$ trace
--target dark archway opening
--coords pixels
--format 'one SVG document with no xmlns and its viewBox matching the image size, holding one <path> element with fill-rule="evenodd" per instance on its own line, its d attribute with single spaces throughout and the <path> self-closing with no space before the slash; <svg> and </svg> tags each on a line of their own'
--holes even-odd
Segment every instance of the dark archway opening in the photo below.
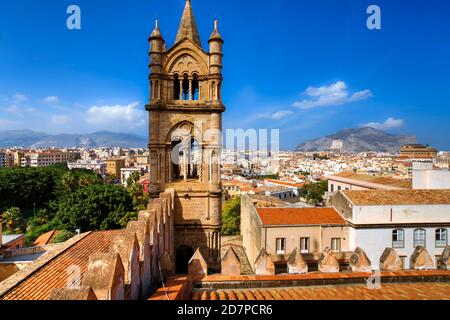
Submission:
<svg viewBox="0 0 450 320">
<path fill-rule="evenodd" d="M 179 274 L 187 274 L 188 272 L 188 265 L 190 260 L 194 254 L 194 250 L 189 246 L 185 245 L 182 245 L 177 249 L 176 254 L 176 273 Z"/>
<path fill-rule="evenodd" d="M 186 73 L 183 78 L 182 86 L 183 92 L 183 100 L 189 100 L 189 94 L 190 96 L 189 87 L 189 81 L 188 76 Z"/>
<path fill-rule="evenodd" d="M 195 100 L 199 100 L 199 85 L 198 76 L 195 74 L 194 74 L 192 82 L 192 99 Z"/>
<path fill-rule="evenodd" d="M 173 99 L 175 100 L 179 100 L 181 99 L 180 94 L 180 81 L 178 75 L 175 75 L 174 78 L 173 89 L 174 87 L 174 95 Z"/>
</svg>

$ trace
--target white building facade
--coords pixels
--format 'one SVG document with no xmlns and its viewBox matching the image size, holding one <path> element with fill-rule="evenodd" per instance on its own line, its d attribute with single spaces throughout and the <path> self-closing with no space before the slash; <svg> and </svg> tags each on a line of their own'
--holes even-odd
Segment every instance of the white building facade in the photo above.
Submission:
<svg viewBox="0 0 450 320">
<path fill-rule="evenodd" d="M 334 206 L 347 220 L 350 226 L 349 235 L 349 249 L 353 250 L 357 247 L 363 248 L 371 261 L 373 269 L 379 267 L 379 260 L 386 247 L 395 249 L 402 259 L 404 269 L 410 268 L 409 260 L 415 248 L 419 245 L 425 247 L 437 266 L 437 259 L 449 243 L 450 221 L 450 190 L 406 190 L 402 191 L 386 190 L 371 190 L 369 191 L 342 191 L 333 195 L 330 200 L 330 205 Z"/>
</svg>

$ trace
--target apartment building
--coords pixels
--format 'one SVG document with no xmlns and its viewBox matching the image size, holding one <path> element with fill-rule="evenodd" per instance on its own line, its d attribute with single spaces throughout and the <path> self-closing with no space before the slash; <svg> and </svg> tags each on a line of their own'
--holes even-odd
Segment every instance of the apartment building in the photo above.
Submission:
<svg viewBox="0 0 450 320">
<path fill-rule="evenodd" d="M 125 167 L 126 166 L 125 161 L 126 163 L 126 160 L 121 158 L 112 158 L 114 159 L 110 159 L 104 160 L 104 161 L 106 165 L 106 169 L 107 175 L 114 175 L 118 180 L 121 176 L 121 169 Z"/>
<path fill-rule="evenodd" d="M 47 151 L 34 152 L 28 153 L 29 159 L 29 165 L 32 167 L 42 167 L 49 166 L 54 164 L 63 163 L 67 163 L 75 161 L 77 157 L 77 153 L 58 151 L 60 150 L 45 150 Z"/>
<path fill-rule="evenodd" d="M 333 208 L 305 208 L 283 207 L 258 207 L 249 195 L 241 195 L 241 233 L 243 237 L 243 247 L 252 266 L 263 247 L 274 261 L 285 262 L 294 249 L 298 248 L 307 260 L 313 260 L 318 258 L 323 250 L 328 247 L 338 253 L 348 251 L 349 245 L 348 238 L 349 228 L 344 218 Z"/>
<path fill-rule="evenodd" d="M 441 255 L 444 249 L 448 244 L 448 236 L 450 225 L 450 190 L 348 190 L 337 192 L 330 197 L 329 205 L 334 207 L 346 219 L 349 226 L 349 250 L 353 250 L 357 247 L 363 247 L 373 266 L 377 266 L 378 260 L 386 247 L 394 248 L 402 259 L 404 268 L 409 268 L 409 258 L 417 246 L 422 246 L 426 248 L 431 256 L 437 257 Z"/>
<path fill-rule="evenodd" d="M 72 162 L 68 163 L 68 167 L 70 170 L 77 169 L 83 169 L 90 170 L 96 172 L 102 176 L 103 177 L 107 176 L 106 175 L 106 166 L 105 162 L 98 160 L 77 160 L 76 162 Z"/>
</svg>

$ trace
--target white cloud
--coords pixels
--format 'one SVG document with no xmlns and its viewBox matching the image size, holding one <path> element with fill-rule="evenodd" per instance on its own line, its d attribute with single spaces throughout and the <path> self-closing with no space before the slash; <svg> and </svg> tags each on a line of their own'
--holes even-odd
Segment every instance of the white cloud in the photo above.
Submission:
<svg viewBox="0 0 450 320">
<path fill-rule="evenodd" d="M 139 127 L 145 125 L 146 121 L 146 115 L 144 110 L 139 108 L 139 102 L 134 102 L 128 105 L 98 106 L 94 106 L 89 109 L 87 113 L 86 122 L 97 125 L 106 125 L 110 128 L 119 129 L 126 129 Z"/>
<path fill-rule="evenodd" d="M 362 125 L 362 127 L 370 127 L 381 130 L 385 130 L 397 128 L 402 127 L 404 124 L 404 120 L 400 119 L 395 119 L 391 117 L 382 122 L 383 123 L 377 122 L 373 122 L 367 123 Z"/>
<path fill-rule="evenodd" d="M 59 98 L 56 96 L 49 96 L 45 98 L 44 101 L 46 103 L 57 103 L 59 102 Z"/>
<path fill-rule="evenodd" d="M 25 95 L 20 93 L 17 93 L 13 96 L 12 100 L 16 102 L 22 102 L 28 100 L 28 97 Z"/>
<path fill-rule="evenodd" d="M 305 92 L 305 94 L 308 98 L 301 101 L 297 101 L 292 105 L 303 110 L 312 109 L 325 106 L 336 106 L 341 105 L 355 101 L 364 100 L 373 96 L 372 92 L 369 90 L 364 90 L 356 92 L 352 94 L 349 93 L 346 83 L 342 81 L 339 81 L 335 83 L 328 86 L 316 87 L 308 87 Z"/>
<path fill-rule="evenodd" d="M 280 110 L 282 111 L 278 111 L 271 114 L 267 114 L 263 115 L 263 119 L 264 118 L 275 120 L 279 120 L 288 116 L 294 114 L 294 112 L 290 110 Z"/>
<path fill-rule="evenodd" d="M 56 125 L 62 125 L 68 123 L 70 119 L 69 116 L 61 115 L 51 115 L 51 118 L 50 123 Z"/>
</svg>

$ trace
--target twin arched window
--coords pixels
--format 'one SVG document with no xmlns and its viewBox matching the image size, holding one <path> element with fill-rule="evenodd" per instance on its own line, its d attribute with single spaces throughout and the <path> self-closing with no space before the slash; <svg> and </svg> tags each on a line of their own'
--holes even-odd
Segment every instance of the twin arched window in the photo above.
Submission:
<svg viewBox="0 0 450 320">
<path fill-rule="evenodd" d="M 198 74 L 194 74 L 191 78 L 186 74 L 183 75 L 181 79 L 179 75 L 175 74 L 173 82 L 173 100 L 199 100 L 199 85 Z"/>
</svg>

